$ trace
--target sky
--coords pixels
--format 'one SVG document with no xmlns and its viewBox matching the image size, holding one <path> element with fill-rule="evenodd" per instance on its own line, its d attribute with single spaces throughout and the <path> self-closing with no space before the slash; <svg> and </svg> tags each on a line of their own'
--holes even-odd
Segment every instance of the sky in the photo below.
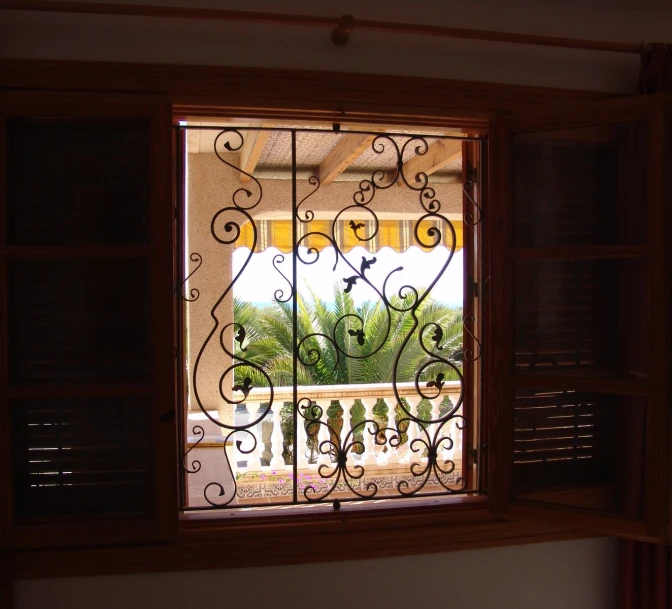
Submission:
<svg viewBox="0 0 672 609">
<path fill-rule="evenodd" d="M 449 250 L 444 247 L 438 247 L 428 253 L 414 246 L 400 254 L 387 246 L 373 255 L 362 248 L 357 247 L 345 255 L 347 259 L 359 272 L 363 256 L 368 260 L 377 259 L 364 274 L 381 292 L 386 275 L 398 267 L 403 267 L 403 270 L 393 273 L 388 281 L 387 292 L 388 297 L 394 295 L 403 285 L 408 284 L 416 288 L 427 287 L 440 271 L 448 258 Z M 272 303 L 276 290 L 283 289 L 284 293 L 281 298 L 289 297 L 289 285 L 273 266 L 273 258 L 279 254 L 284 256 L 284 261 L 278 263 L 278 267 L 289 280 L 292 276 L 292 262 L 290 254 L 282 254 L 275 248 L 269 248 L 262 252 L 254 254 L 243 274 L 234 286 L 234 295 L 242 300 L 261 305 Z M 333 286 L 336 281 L 343 290 L 348 286 L 343 280 L 356 274 L 341 258 L 334 272 L 333 268 L 335 257 L 333 248 L 324 248 L 314 264 L 298 264 L 298 290 L 302 296 L 309 297 L 311 289 L 318 297 L 327 302 L 333 302 Z M 463 250 L 459 250 L 454 257 L 431 293 L 434 300 L 452 306 L 463 306 Z M 378 294 L 359 279 L 352 287 L 351 293 L 356 304 L 369 300 L 379 300 Z M 235 276 L 249 255 L 250 249 L 238 247 L 233 254 L 233 271 Z M 306 261 L 315 261 L 315 255 L 308 256 L 306 248 L 300 248 L 300 257 Z"/>
</svg>

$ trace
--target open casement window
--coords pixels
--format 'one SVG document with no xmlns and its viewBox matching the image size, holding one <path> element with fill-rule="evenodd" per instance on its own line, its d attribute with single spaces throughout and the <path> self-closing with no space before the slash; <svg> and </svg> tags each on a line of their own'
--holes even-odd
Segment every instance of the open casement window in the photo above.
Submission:
<svg viewBox="0 0 672 609">
<path fill-rule="evenodd" d="M 249 119 L 236 127 L 229 122 L 177 125 L 177 141 L 186 141 L 186 186 L 181 211 L 183 244 L 178 267 L 183 267 L 182 295 L 184 459 L 183 510 L 187 512 L 265 508 L 272 506 L 339 506 L 380 499 L 403 501 L 473 495 L 479 491 L 479 471 L 475 459 L 479 428 L 481 307 L 477 295 L 480 266 L 480 158 L 486 142 L 460 133 L 381 126 L 368 130 L 254 124 Z"/>
<path fill-rule="evenodd" d="M 16 546 L 118 543 L 169 538 L 176 526 L 175 376 L 173 326 L 171 150 L 171 106 L 152 99 L 24 95 L 5 93 L 3 97 L 0 274 L 2 321 L 2 381 L 0 387 L 0 432 L 2 451 L 0 486 L 3 493 L 0 542 Z"/>
<path fill-rule="evenodd" d="M 529 517 L 604 533 L 648 540 L 668 540 L 668 466 L 669 420 L 667 398 L 667 310 L 669 287 L 666 275 L 668 214 L 664 180 L 670 181 L 669 141 L 670 125 L 664 98 L 652 97 L 604 102 L 591 108 L 544 116 L 495 119 L 492 136 L 493 200 L 488 230 L 491 262 L 490 357 L 488 361 L 489 473 L 488 492 L 492 509 L 516 517 Z"/>
</svg>

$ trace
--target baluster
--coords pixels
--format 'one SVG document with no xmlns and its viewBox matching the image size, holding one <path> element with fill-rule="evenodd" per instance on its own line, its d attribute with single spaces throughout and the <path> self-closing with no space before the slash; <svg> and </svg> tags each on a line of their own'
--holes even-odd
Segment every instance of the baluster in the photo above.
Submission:
<svg viewBox="0 0 672 609">
<path fill-rule="evenodd" d="M 261 462 L 264 450 L 262 425 L 264 421 L 260 421 L 249 429 L 256 439 L 256 445 L 253 451 L 247 457 L 248 467 L 248 471 L 259 471 L 261 468 Z M 249 420 L 256 420 L 260 415 L 262 410 L 260 402 L 247 401 L 246 405 L 249 415 Z M 252 440 L 248 435 L 247 441 L 243 444 L 243 448 L 251 446 Z"/>
<path fill-rule="evenodd" d="M 443 395 L 439 395 L 438 397 L 429 399 L 432 406 L 431 413 L 431 420 L 437 420 L 440 416 L 440 405 L 444 397 Z M 436 457 L 439 464 L 444 458 L 444 448 L 445 443 L 442 443 L 438 448 L 438 452 Z M 431 441 L 434 442 L 436 431 L 439 427 L 441 423 L 435 423 L 431 425 L 430 435 Z M 450 430 L 444 426 L 436 438 L 437 440 Z"/>
<path fill-rule="evenodd" d="M 346 447 L 346 439 L 352 428 L 351 421 L 351 411 L 355 402 L 355 398 L 341 398 L 339 402 L 343 411 L 342 418 L 342 425 L 340 435 L 340 440 L 342 449 L 345 450 Z M 351 435 L 347 442 L 350 443 L 354 440 Z M 350 457 L 354 454 L 352 453 L 346 456 Z"/>
<path fill-rule="evenodd" d="M 440 405 L 444 398 L 444 396 L 440 395 L 438 397 L 429 399 L 432 406 L 431 412 L 431 416 L 432 420 L 437 420 L 440 416 Z"/>
<path fill-rule="evenodd" d="M 454 419 L 452 422 L 452 427 L 451 436 L 453 440 L 453 447 L 447 456 L 448 459 L 453 460 L 457 459 L 462 460 L 463 435 L 464 431 L 458 428 L 458 423 L 464 425 L 464 421 L 461 419 Z M 456 414 L 461 415 L 462 411 L 461 407 Z"/>
<path fill-rule="evenodd" d="M 320 449 L 320 445 L 324 442 L 330 440 L 330 431 L 328 425 L 328 418 L 327 411 L 328 407 L 325 402 L 323 405 L 323 414 L 321 418 L 317 435 L 317 441 L 316 445 L 317 455 L 317 463 L 318 467 L 323 464 L 327 465 L 331 464 L 331 459 L 329 454 L 323 454 Z M 329 446 L 325 444 L 324 449 L 328 451 Z M 326 403 L 330 403 L 328 399 Z"/>
<path fill-rule="evenodd" d="M 419 423 L 414 420 L 410 420 L 407 432 L 408 442 L 408 448 L 403 460 L 408 463 L 413 463 L 420 462 L 422 457 L 422 445 L 418 441 L 414 447 L 417 451 L 416 453 L 412 449 L 412 442 L 416 439 L 420 437 Z M 416 417 L 419 417 L 418 406 L 421 400 L 419 396 L 405 396 L 405 399 L 408 404 L 408 409 L 411 414 Z"/>
<path fill-rule="evenodd" d="M 299 469 L 304 469 L 308 467 L 309 463 L 306 455 L 307 451 L 307 434 L 305 428 L 305 420 L 301 414 L 296 413 L 297 421 L 296 456 L 294 455 Z"/>
<path fill-rule="evenodd" d="M 386 442 L 387 451 L 381 455 L 381 462 L 388 464 L 399 464 L 399 448 L 392 446 L 390 442 L 391 438 L 400 435 L 390 431 L 386 432 L 387 444 Z M 396 429 L 395 412 L 396 398 L 393 397 L 383 398 L 387 407 L 387 427 L 392 430 Z"/>
<path fill-rule="evenodd" d="M 238 446 L 239 441 L 243 450 L 252 446 L 248 433 L 242 432 L 237 432 L 233 435 L 235 459 L 238 471 L 247 471 L 249 463 L 249 459 L 250 455 L 243 453 Z M 245 404 L 234 405 L 234 422 L 237 428 L 243 427 L 250 421 L 250 414 Z"/>
<path fill-rule="evenodd" d="M 374 431 L 375 427 L 372 422 L 367 422 L 363 427 L 363 435 L 364 451 L 361 462 L 364 465 L 376 465 L 377 459 L 375 452 L 375 434 L 370 433 Z M 377 398 L 365 397 L 363 398 L 359 398 L 365 408 L 365 419 L 368 421 L 373 421 L 373 409 L 377 402 Z"/>
<path fill-rule="evenodd" d="M 270 461 L 270 467 L 274 469 L 285 469 L 286 467 L 285 461 L 282 455 L 283 449 L 283 436 L 281 424 L 281 411 L 283 404 L 277 401 L 273 407 L 272 414 L 273 429 L 271 435 L 271 449 L 272 457 Z"/>
</svg>

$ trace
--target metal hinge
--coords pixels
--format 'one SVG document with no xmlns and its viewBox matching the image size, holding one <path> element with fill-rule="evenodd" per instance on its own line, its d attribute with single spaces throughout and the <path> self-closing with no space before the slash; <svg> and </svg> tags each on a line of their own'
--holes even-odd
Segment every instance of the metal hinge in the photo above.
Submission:
<svg viewBox="0 0 672 609">
<path fill-rule="evenodd" d="M 484 444 L 477 448 L 472 448 L 474 447 L 468 449 L 468 455 L 472 465 L 478 465 L 481 458 L 487 455 L 488 448 L 488 444 Z"/>
<path fill-rule="evenodd" d="M 470 294 L 472 298 L 486 298 L 488 295 L 489 281 L 489 277 L 481 282 L 472 281 L 470 285 Z"/>
</svg>

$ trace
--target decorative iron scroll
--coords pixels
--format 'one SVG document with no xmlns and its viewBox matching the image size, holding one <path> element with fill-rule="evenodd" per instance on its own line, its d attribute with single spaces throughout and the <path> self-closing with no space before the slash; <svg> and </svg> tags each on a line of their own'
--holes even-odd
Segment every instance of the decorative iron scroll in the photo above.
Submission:
<svg viewBox="0 0 672 609">
<path fill-rule="evenodd" d="M 203 261 L 201 256 L 198 252 L 193 252 L 189 257 L 192 262 L 196 262 L 197 266 L 187 275 L 183 283 L 182 290 L 181 294 L 182 294 L 183 299 L 189 302 L 192 302 L 196 300 L 200 297 L 200 291 L 196 288 L 192 288 L 189 292 L 189 297 L 185 292 L 187 284 L 189 280 L 198 270 L 201 266 Z"/>
<path fill-rule="evenodd" d="M 183 497 L 184 508 L 197 509 L 295 503 L 335 502 L 364 499 L 466 493 L 467 480 L 460 467 L 462 434 L 465 429 L 463 361 L 477 362 L 482 353 L 474 317 L 455 312 L 439 316 L 430 294 L 449 266 L 461 241 L 426 173 L 406 174 L 406 160 L 429 152 L 426 137 L 406 134 L 372 134 L 370 153 L 396 157 L 392 170 L 388 164 L 355 183 L 351 196 L 319 230 L 312 202 L 322 187 L 316 175 L 306 180 L 310 189 L 300 197 L 296 166 L 297 129 L 287 129 L 292 139 L 292 252 L 275 254 L 271 263 L 282 285 L 272 292 L 279 318 L 285 319 L 285 326 L 265 330 L 256 320 L 230 319 L 223 311 L 245 307 L 234 302 L 233 289 L 260 248 L 257 209 L 264 206 L 264 192 L 260 180 L 236 166 L 234 153 L 242 149 L 248 132 L 242 128 L 222 128 L 214 139 L 214 155 L 224 170 L 248 177 L 247 184 L 233 189 L 228 201 L 210 218 L 209 239 L 222 247 L 222 261 L 240 241 L 244 225 L 250 250 L 229 284 L 212 302 L 204 303 L 202 288 L 186 291 L 188 280 L 203 266 L 203 257 L 195 251 L 189 258 L 198 265 L 185 277 L 181 292 L 188 315 L 210 319 L 210 328 L 197 351 L 190 354 L 185 382 L 193 408 L 202 422 L 191 428 L 195 437 L 182 459 L 189 484 L 206 473 L 203 450 L 221 449 L 219 479 L 198 479 L 199 499 Z M 339 230 L 350 231 L 349 239 L 365 245 L 377 238 L 381 224 L 376 206 L 379 192 L 400 186 L 415 202 L 414 241 L 426 251 L 436 250 L 442 257 L 428 286 L 414 286 L 402 280 L 414 269 L 383 268 L 386 263 L 377 254 L 347 256 Z M 385 365 L 392 386 L 383 399 L 364 393 L 361 398 L 326 399 L 303 380 L 323 377 L 339 380 L 346 372 L 366 370 L 372 363 Z M 300 269 L 320 263 L 325 256 L 337 287 L 333 305 L 315 300 L 313 313 L 307 314 L 296 284 Z M 482 209 L 475 199 L 476 185 L 468 181 L 462 186 L 470 208 L 463 217 L 465 227 L 480 223 Z M 214 352 L 223 362 L 214 380 L 202 371 Z M 273 349 L 289 335 L 292 351 L 283 359 Z M 374 297 L 357 308 L 352 297 L 362 289 Z M 291 398 L 275 398 L 279 387 L 291 385 Z M 462 347 L 462 336 L 468 336 L 469 348 Z"/>
<path fill-rule="evenodd" d="M 463 182 L 463 192 L 466 199 L 474 210 L 465 211 L 464 218 L 465 224 L 469 226 L 475 226 L 481 222 L 481 207 L 477 202 L 475 192 L 476 181 L 476 176 L 472 176 Z"/>
</svg>

